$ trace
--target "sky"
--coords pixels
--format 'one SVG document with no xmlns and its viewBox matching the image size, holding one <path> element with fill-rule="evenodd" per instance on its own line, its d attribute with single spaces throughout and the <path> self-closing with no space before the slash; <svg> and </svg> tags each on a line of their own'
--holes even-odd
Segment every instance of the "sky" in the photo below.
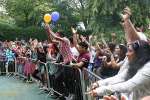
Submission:
<svg viewBox="0 0 150 100">
<path fill-rule="evenodd" d="M 0 11 L 4 11 L 4 8 L 0 6 Z"/>
<path fill-rule="evenodd" d="M 6 14 L 6 10 L 2 7 L 0 5 L 0 14 Z"/>
</svg>

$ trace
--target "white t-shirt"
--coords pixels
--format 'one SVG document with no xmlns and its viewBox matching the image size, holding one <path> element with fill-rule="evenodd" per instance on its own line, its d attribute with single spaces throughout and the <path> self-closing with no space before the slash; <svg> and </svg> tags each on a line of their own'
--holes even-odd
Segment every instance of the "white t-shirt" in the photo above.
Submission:
<svg viewBox="0 0 150 100">
<path fill-rule="evenodd" d="M 147 39 L 146 35 L 142 32 L 137 32 L 137 33 L 141 40 L 147 41 Z"/>
<path fill-rule="evenodd" d="M 90 54 L 90 63 L 94 63 L 94 59 L 96 54 L 95 50 L 96 49 L 91 47 Z"/>
<path fill-rule="evenodd" d="M 71 47 L 70 49 L 74 57 L 78 57 L 79 56 L 79 52 L 77 51 L 76 47 Z"/>
</svg>

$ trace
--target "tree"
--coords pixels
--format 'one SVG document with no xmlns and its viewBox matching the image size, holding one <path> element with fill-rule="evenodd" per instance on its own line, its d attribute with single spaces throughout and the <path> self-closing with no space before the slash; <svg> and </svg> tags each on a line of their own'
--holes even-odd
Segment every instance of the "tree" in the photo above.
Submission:
<svg viewBox="0 0 150 100">
<path fill-rule="evenodd" d="M 119 15 L 125 6 L 129 6 L 132 10 L 133 16 L 132 21 L 135 23 L 147 24 L 145 21 L 148 15 L 149 17 L 150 15 L 150 8 L 149 10 L 150 1 L 148 0 L 89 0 L 89 8 L 91 8 L 90 13 L 91 11 L 91 16 L 92 16 L 90 21 L 89 28 L 91 28 L 96 32 L 105 32 L 108 28 L 112 28 L 119 24 L 120 20 L 120 19 Z"/>
<path fill-rule="evenodd" d="M 50 11 L 51 11 L 50 6 L 46 0 L 7 0 L 6 5 L 6 10 L 7 10 L 9 15 L 13 18 L 15 19 L 17 25 L 25 27 L 32 26 L 32 25 L 37 26 L 38 24 L 42 19 L 44 13 Z"/>
</svg>

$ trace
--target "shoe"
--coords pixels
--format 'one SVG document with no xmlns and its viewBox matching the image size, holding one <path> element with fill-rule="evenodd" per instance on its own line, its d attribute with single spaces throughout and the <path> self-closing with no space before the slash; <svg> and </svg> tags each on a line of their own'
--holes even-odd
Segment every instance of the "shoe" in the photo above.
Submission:
<svg viewBox="0 0 150 100">
<path fill-rule="evenodd" d="M 34 81 L 30 80 L 25 81 L 28 83 L 32 83 Z"/>
<path fill-rule="evenodd" d="M 55 94 L 48 96 L 53 99 L 57 99 L 60 98 L 56 95 Z"/>
<path fill-rule="evenodd" d="M 44 90 L 48 91 L 48 88 L 45 86 L 44 86 L 40 88 L 40 90 Z"/>
<path fill-rule="evenodd" d="M 42 88 L 43 86 L 43 85 L 39 80 L 37 83 L 39 88 Z"/>
<path fill-rule="evenodd" d="M 26 83 L 27 79 L 25 77 L 23 80 L 23 83 Z"/>
</svg>

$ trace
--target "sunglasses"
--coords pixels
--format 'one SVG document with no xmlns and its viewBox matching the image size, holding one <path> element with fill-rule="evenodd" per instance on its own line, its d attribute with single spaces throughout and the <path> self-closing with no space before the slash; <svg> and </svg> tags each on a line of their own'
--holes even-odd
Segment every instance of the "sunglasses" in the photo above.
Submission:
<svg viewBox="0 0 150 100">
<path fill-rule="evenodd" d="M 140 46 L 140 44 L 138 40 L 129 44 L 128 45 L 128 49 L 129 51 L 132 47 L 132 50 L 136 51 Z"/>
</svg>

